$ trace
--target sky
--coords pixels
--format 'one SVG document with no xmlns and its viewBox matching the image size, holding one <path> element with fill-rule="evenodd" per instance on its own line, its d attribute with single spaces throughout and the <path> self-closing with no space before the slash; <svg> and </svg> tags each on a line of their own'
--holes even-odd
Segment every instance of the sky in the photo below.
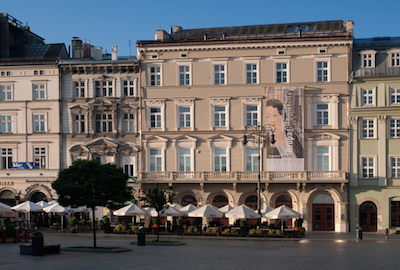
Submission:
<svg viewBox="0 0 400 270">
<path fill-rule="evenodd" d="M 118 56 L 136 56 L 136 41 L 141 40 L 154 40 L 155 30 L 162 29 L 168 32 L 171 25 L 179 25 L 185 29 L 289 23 L 337 20 L 352 20 L 354 24 L 354 38 L 360 38 L 390 36 L 400 37 L 400 25 L 399 20 L 400 0 L 383 0 L 379 1 L 367 0 L 289 0 L 283 1 L 261 0 L 257 1 L 249 0 L 245 1 L 229 0 L 200 0 L 196 1 L 158 0 L 69 0 L 65 1 L 57 0 L 22 0 L 16 1 L 0 0 L 0 12 L 7 13 L 30 27 L 31 31 L 45 39 L 45 43 L 65 43 L 67 50 L 71 43 L 72 37 L 78 37 L 83 40 L 89 41 L 92 45 L 102 47 L 104 52 L 111 53 L 111 46 L 118 46 Z"/>
</svg>

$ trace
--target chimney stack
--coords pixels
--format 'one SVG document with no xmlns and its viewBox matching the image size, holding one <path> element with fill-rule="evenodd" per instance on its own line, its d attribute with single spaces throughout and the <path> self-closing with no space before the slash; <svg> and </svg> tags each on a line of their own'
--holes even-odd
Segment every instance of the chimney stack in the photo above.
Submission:
<svg viewBox="0 0 400 270">
<path fill-rule="evenodd" d="M 117 49 L 119 47 L 115 46 L 112 46 L 111 60 L 118 60 L 118 56 Z"/>
</svg>

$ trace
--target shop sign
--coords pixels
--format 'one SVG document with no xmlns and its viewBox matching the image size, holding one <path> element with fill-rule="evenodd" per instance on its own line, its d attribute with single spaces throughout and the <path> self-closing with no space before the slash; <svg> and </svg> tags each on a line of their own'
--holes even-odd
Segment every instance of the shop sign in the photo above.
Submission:
<svg viewBox="0 0 400 270">
<path fill-rule="evenodd" d="M 12 162 L 12 168 L 15 169 L 34 169 L 35 167 L 35 166 L 34 162 Z"/>
</svg>

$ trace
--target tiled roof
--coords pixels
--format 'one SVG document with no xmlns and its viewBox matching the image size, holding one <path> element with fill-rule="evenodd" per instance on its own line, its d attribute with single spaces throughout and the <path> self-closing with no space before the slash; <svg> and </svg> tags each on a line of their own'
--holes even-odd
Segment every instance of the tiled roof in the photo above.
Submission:
<svg viewBox="0 0 400 270">
<path fill-rule="evenodd" d="M 67 52 L 66 52 L 64 44 L 37 44 L 33 45 L 12 46 L 10 49 L 10 58 L 36 59 L 62 58 L 68 58 Z"/>
</svg>

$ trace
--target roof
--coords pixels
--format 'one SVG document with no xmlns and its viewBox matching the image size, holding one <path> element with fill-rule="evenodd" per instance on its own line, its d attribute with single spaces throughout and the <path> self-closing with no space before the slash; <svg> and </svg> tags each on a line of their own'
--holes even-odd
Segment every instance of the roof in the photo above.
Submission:
<svg viewBox="0 0 400 270">
<path fill-rule="evenodd" d="M 69 57 L 64 44 L 33 44 L 35 45 L 30 45 L 12 46 L 10 49 L 10 58 L 31 59 L 47 59 L 58 58 L 65 59 L 69 58 Z"/>
<path fill-rule="evenodd" d="M 357 50 L 375 49 L 379 50 L 383 50 L 395 47 L 400 47 L 400 37 L 375 37 L 371 38 L 354 39 L 354 49 Z"/>
</svg>

